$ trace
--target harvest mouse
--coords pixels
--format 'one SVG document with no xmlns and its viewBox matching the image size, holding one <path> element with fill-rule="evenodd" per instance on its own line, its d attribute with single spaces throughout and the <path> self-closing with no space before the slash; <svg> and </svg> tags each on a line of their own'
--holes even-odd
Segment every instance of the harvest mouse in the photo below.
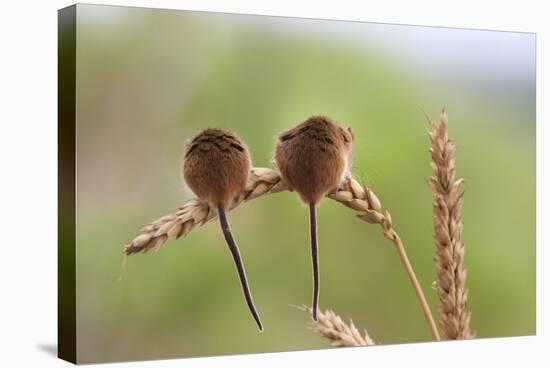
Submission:
<svg viewBox="0 0 550 368">
<path fill-rule="evenodd" d="M 211 208 L 217 209 L 222 231 L 234 261 L 248 308 L 256 322 L 260 331 L 263 331 L 262 323 L 254 305 L 238 247 L 233 237 L 226 215 L 226 211 L 231 202 L 237 198 L 244 190 L 248 179 L 251 166 L 250 154 L 247 147 L 236 134 L 222 129 L 206 129 L 199 133 L 186 144 L 184 152 L 183 175 L 185 182 L 198 198 L 208 203 Z"/>
<path fill-rule="evenodd" d="M 292 190 L 296 191 L 303 202 L 309 206 L 310 220 L 311 252 L 314 284 L 313 293 L 312 317 L 317 322 L 319 293 L 319 271 L 318 252 L 316 206 L 326 194 L 335 190 L 350 176 L 354 136 L 351 128 L 345 129 L 328 117 L 322 116 L 313 116 L 294 127 L 281 133 L 278 137 L 275 152 L 275 162 L 279 169 L 284 183 Z"/>
</svg>

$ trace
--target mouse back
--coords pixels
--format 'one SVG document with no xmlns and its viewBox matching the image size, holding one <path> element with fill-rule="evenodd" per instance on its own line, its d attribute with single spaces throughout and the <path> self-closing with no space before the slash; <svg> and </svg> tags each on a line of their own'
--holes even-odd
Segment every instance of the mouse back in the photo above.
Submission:
<svg viewBox="0 0 550 368">
<path fill-rule="evenodd" d="M 303 201 L 310 204 L 319 202 L 328 192 L 336 188 L 342 181 L 349 170 L 353 140 L 352 130 L 343 128 L 328 117 L 320 116 L 313 116 L 295 127 L 281 133 L 278 138 L 275 153 L 275 161 L 285 182 L 289 187 L 297 192 Z"/>
</svg>

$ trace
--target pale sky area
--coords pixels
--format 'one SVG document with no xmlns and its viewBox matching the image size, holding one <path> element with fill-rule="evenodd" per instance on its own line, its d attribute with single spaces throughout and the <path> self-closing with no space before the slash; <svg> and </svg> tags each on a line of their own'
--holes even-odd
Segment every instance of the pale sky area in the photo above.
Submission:
<svg viewBox="0 0 550 368">
<path fill-rule="evenodd" d="M 341 42 L 371 46 L 397 60 L 404 66 L 418 67 L 427 69 L 436 68 L 441 72 L 467 74 L 473 79 L 490 79 L 496 81 L 531 83 L 535 82 L 536 58 L 536 36 L 532 33 L 525 33 L 418 26 L 400 25 L 376 23 L 310 20 L 301 23 L 295 18 L 283 18 L 261 17 L 259 23 L 263 22 L 280 31 L 295 34 L 300 31 Z"/>
<path fill-rule="evenodd" d="M 383 56 L 387 56 L 404 68 L 411 68 L 413 72 L 447 74 L 450 79 L 456 78 L 463 82 L 467 81 L 502 84 L 532 91 L 535 83 L 536 59 L 536 35 L 532 33 L 476 30 L 361 22 L 333 21 L 297 18 L 229 14 L 205 12 L 186 12 L 190 14 L 214 20 L 225 27 L 238 29 L 242 27 L 247 31 L 258 29 L 269 29 L 281 35 L 292 37 L 304 36 L 313 40 L 325 40 L 373 48 Z M 91 17 L 99 23 L 126 22 L 131 27 L 139 19 L 130 14 L 146 14 L 148 9 L 131 8 L 111 6 L 91 6 L 86 10 L 87 17 Z M 145 12 L 134 12 L 141 9 Z"/>
</svg>

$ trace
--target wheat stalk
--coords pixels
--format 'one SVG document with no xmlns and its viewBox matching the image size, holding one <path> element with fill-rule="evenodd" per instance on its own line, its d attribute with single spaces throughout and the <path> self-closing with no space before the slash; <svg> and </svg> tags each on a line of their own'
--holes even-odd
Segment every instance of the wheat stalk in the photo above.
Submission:
<svg viewBox="0 0 550 368">
<path fill-rule="evenodd" d="M 218 216 L 215 209 L 210 207 L 206 202 L 202 201 L 197 198 L 194 198 L 184 203 L 175 213 L 163 216 L 147 224 L 141 228 L 141 233 L 128 244 L 124 246 L 123 254 L 126 256 L 141 252 L 146 252 L 150 250 L 158 250 L 168 239 L 173 238 L 177 239 L 186 235 L 197 226 L 201 226 Z M 262 168 L 253 168 L 251 172 L 253 177 L 247 184 L 245 191 L 230 207 L 231 210 L 236 207 L 241 203 L 258 197 L 267 194 L 279 192 L 287 189 L 283 184 L 279 175 L 276 171 Z"/>
<path fill-rule="evenodd" d="M 448 135 L 448 120 L 445 110 L 442 110 L 438 124 L 435 120 L 431 124 L 431 130 L 429 134 L 432 145 L 430 151 L 432 160 L 431 164 L 434 176 L 430 178 L 430 184 L 433 196 L 434 238 L 436 249 L 435 261 L 437 270 L 437 289 L 439 298 L 438 309 L 440 317 L 440 326 L 444 334 L 450 339 L 467 339 L 475 336 L 470 329 L 470 313 L 467 306 L 467 290 L 465 289 L 466 271 L 463 264 L 464 258 L 464 244 L 462 240 L 462 226 L 461 212 L 463 197 L 460 187 L 465 180 L 461 179 L 455 180 L 456 163 L 455 158 L 455 145 Z"/>
<path fill-rule="evenodd" d="M 318 315 L 318 322 L 311 321 L 309 327 L 315 332 L 330 340 L 333 346 L 344 347 L 370 346 L 375 344 L 365 329 L 363 336 L 356 327 L 351 319 L 350 320 L 349 325 L 344 322 L 341 317 L 331 310 L 319 310 Z M 294 307 L 312 314 L 312 308 L 303 305 Z"/>
<path fill-rule="evenodd" d="M 360 213 L 356 216 L 366 222 L 380 225 L 384 236 L 394 244 L 403 263 L 414 289 L 433 337 L 436 341 L 440 339 L 437 328 L 421 287 L 417 279 L 406 253 L 401 239 L 393 227 L 391 214 L 386 210 L 382 211 L 382 207 L 380 201 L 372 190 L 365 185 L 362 185 L 353 178 L 349 178 L 335 193 L 330 193 L 328 197 Z M 151 249 L 157 249 L 170 238 L 178 238 L 187 234 L 194 228 L 202 225 L 217 216 L 216 211 L 208 206 L 208 204 L 197 199 L 190 199 L 176 213 L 164 216 L 142 227 L 141 234 L 124 247 L 123 252 L 125 256 L 140 252 L 145 252 Z M 232 205 L 231 209 L 236 207 L 243 202 L 268 194 L 288 190 L 277 171 L 265 168 L 252 168 L 252 177 L 249 181 L 244 192 Z"/>
<path fill-rule="evenodd" d="M 374 192 L 365 185 L 361 185 L 355 179 L 350 178 L 343 187 L 342 189 L 335 193 L 329 195 L 329 197 L 353 209 L 362 213 L 356 216 L 369 223 L 380 225 L 384 236 L 394 244 L 402 261 L 420 304 L 434 340 L 439 341 L 440 336 L 429 306 L 407 255 L 402 241 L 398 234 L 394 229 L 390 213 L 386 210 L 382 212 L 381 204 Z"/>
</svg>

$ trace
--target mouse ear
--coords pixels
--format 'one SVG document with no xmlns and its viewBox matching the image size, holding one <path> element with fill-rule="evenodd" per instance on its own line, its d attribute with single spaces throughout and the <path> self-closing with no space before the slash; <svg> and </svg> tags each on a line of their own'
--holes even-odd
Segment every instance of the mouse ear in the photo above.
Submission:
<svg viewBox="0 0 550 368">
<path fill-rule="evenodd" d="M 353 130 L 351 127 L 348 127 L 347 130 L 350 134 L 353 140 L 355 138 Z"/>
</svg>

